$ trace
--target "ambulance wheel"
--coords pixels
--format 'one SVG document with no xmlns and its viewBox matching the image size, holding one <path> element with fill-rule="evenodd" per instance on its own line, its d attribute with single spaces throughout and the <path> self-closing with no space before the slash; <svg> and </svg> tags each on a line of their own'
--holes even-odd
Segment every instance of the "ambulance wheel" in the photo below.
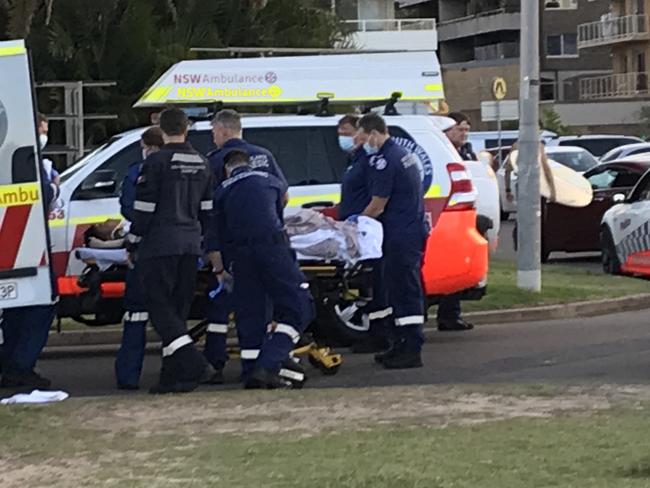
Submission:
<svg viewBox="0 0 650 488">
<path fill-rule="evenodd" d="M 621 264 L 617 254 L 613 238 L 611 232 L 608 227 L 604 226 L 601 232 L 601 239 L 602 261 L 603 271 L 608 274 L 616 275 L 621 273 Z"/>
</svg>

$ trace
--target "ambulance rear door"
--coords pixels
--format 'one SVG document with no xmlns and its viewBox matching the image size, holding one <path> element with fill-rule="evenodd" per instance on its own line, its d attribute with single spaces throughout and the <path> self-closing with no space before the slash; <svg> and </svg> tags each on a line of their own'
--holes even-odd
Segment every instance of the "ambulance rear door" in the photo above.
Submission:
<svg viewBox="0 0 650 488">
<path fill-rule="evenodd" d="M 44 187 L 41 178 L 41 161 L 38 141 L 30 64 L 24 40 L 0 42 L 0 134 L 0 308 L 50 304 L 55 297 L 50 264 L 48 229 L 46 223 L 46 210 L 50 202 L 44 202 Z"/>
</svg>

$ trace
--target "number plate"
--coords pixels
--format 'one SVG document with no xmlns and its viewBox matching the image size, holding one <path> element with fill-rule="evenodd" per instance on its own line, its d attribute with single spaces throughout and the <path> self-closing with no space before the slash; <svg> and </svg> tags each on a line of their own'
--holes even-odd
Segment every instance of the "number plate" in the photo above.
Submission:
<svg viewBox="0 0 650 488">
<path fill-rule="evenodd" d="M 16 282 L 7 282 L 5 283 L 0 283 L 0 300 L 13 300 L 18 298 L 18 290 Z"/>
</svg>

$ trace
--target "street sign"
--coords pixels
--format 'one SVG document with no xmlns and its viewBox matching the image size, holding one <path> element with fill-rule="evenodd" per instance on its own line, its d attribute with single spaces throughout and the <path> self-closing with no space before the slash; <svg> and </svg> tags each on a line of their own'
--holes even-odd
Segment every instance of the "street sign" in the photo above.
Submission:
<svg viewBox="0 0 650 488">
<path fill-rule="evenodd" d="M 507 83 L 503 77 L 494 77 L 492 84 L 492 93 L 495 100 L 502 100 L 506 97 L 507 93 Z"/>
<path fill-rule="evenodd" d="M 495 122 L 507 120 L 519 120 L 519 100 L 505 100 L 503 101 L 485 101 L 481 102 L 481 117 L 483 122 Z"/>
</svg>

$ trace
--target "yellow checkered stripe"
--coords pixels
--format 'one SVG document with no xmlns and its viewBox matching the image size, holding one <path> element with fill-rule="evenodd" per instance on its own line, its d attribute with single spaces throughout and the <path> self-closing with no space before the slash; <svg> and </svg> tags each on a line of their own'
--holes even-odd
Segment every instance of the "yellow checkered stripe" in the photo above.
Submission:
<svg viewBox="0 0 650 488">
<path fill-rule="evenodd" d="M 19 45 L 1 46 L 0 44 L 0 57 L 10 56 L 21 55 L 26 53 L 26 49 L 24 45 L 20 44 Z"/>
</svg>

